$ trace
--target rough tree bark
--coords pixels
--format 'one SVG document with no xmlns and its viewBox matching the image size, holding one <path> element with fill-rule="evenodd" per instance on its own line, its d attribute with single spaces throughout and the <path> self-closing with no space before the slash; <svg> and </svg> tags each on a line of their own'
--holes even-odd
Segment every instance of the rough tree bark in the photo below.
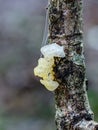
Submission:
<svg viewBox="0 0 98 130">
<path fill-rule="evenodd" d="M 85 65 L 83 51 L 84 53 L 83 44 L 83 33 L 82 29 L 83 25 L 82 20 L 82 0 L 50 0 L 49 11 L 49 35 L 48 37 L 49 43 L 56 43 L 62 46 L 64 46 L 64 50 L 66 55 L 65 58 L 55 58 L 55 64 L 54 68 L 55 76 L 56 80 L 58 81 L 60 85 L 55 91 L 55 100 L 56 112 L 55 119 L 57 130 L 98 130 L 98 124 L 94 121 L 93 120 L 93 112 L 91 111 L 88 99 L 86 90 L 87 86 L 87 83 L 85 71 Z"/>
</svg>

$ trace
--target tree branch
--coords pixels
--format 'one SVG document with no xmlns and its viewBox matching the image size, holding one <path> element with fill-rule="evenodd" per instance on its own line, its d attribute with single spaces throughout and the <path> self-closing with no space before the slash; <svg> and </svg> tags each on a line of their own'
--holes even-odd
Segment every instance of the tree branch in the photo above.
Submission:
<svg viewBox="0 0 98 130">
<path fill-rule="evenodd" d="M 53 69 L 55 73 L 55 80 L 60 84 L 58 88 L 55 91 L 55 102 L 56 112 L 55 119 L 57 130 L 98 130 L 98 123 L 94 122 L 93 112 L 91 111 L 87 95 L 86 89 L 87 85 L 86 86 L 87 79 L 86 81 L 85 66 L 84 57 L 83 52 L 84 54 L 83 43 L 83 33 L 82 29 L 83 25 L 82 19 L 82 0 L 50 0 L 49 13 L 49 35 L 48 39 L 50 43 L 56 43 L 62 46 L 64 46 L 65 56 L 66 54 L 65 58 L 55 58 L 55 65 Z"/>
</svg>

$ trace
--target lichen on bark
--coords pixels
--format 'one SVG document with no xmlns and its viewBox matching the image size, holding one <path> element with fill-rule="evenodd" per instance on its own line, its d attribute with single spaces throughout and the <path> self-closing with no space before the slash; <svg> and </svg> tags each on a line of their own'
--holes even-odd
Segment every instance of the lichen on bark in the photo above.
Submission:
<svg viewBox="0 0 98 130">
<path fill-rule="evenodd" d="M 53 69 L 55 73 L 55 80 L 56 80 L 60 83 L 59 87 L 55 90 L 55 102 L 56 112 L 55 119 L 57 130 L 98 130 L 98 124 L 92 120 L 94 119 L 93 115 L 93 112 L 91 111 L 88 99 L 86 88 L 86 78 L 84 53 L 83 42 L 83 30 L 82 5 L 82 0 L 50 0 L 49 11 L 49 34 L 48 41 L 51 43 L 56 43 L 62 46 L 64 46 L 65 55 L 67 55 L 63 58 L 55 58 L 55 65 Z"/>
</svg>

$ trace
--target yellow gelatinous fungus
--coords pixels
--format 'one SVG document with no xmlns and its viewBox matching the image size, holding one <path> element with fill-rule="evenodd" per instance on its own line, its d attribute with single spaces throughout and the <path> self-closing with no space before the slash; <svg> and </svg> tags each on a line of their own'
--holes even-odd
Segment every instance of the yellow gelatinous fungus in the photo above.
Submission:
<svg viewBox="0 0 98 130">
<path fill-rule="evenodd" d="M 38 76 L 42 78 L 40 81 L 48 90 L 53 91 L 59 86 L 59 84 L 55 79 L 53 70 L 54 62 L 54 57 L 65 57 L 65 55 L 64 51 L 63 46 L 59 46 L 58 44 L 54 43 L 47 45 L 41 48 L 41 53 L 43 54 L 44 58 L 40 58 L 38 61 L 38 65 L 35 69 L 34 67 L 34 72 L 35 76 Z"/>
</svg>

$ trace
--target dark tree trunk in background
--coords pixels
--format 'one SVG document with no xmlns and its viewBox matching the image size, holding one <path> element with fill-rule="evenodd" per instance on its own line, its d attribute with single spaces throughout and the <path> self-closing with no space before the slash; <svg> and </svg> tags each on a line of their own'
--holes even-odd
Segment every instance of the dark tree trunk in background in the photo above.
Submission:
<svg viewBox="0 0 98 130">
<path fill-rule="evenodd" d="M 60 85 L 55 91 L 55 102 L 56 112 L 55 119 L 57 130 L 98 130 L 98 125 L 97 123 L 93 121 L 93 114 L 90 108 L 86 90 L 87 84 L 86 85 L 87 82 L 85 72 L 85 67 L 83 51 L 84 51 L 83 46 L 83 34 L 82 27 L 83 29 L 82 16 L 82 0 L 50 0 L 49 11 L 49 36 L 48 38 L 50 43 L 56 43 L 62 46 L 64 46 L 65 52 L 65 58 L 55 58 L 55 65 L 54 69 L 55 75 L 56 80 L 58 81 Z"/>
</svg>

